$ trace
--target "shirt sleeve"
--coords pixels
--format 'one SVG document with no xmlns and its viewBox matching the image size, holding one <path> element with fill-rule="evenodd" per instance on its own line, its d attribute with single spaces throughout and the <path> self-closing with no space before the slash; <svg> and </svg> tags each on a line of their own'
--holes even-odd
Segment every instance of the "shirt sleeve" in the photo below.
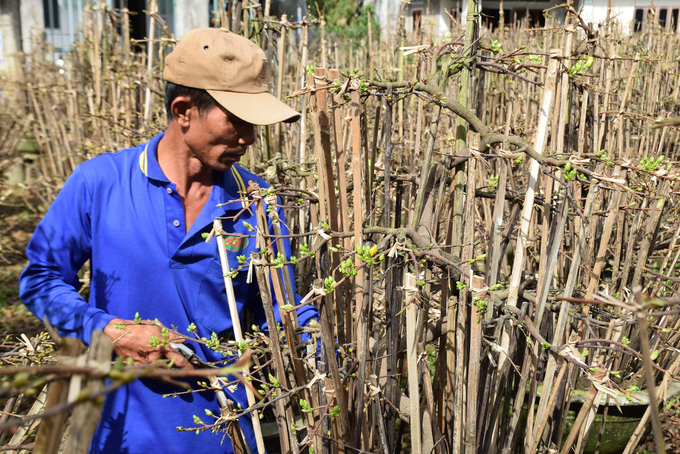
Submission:
<svg viewBox="0 0 680 454">
<path fill-rule="evenodd" d="M 33 314 L 41 320 L 45 317 L 64 336 L 77 337 L 89 346 L 93 330 L 102 330 L 114 317 L 90 305 L 77 291 L 81 287 L 77 274 L 83 265 L 91 256 L 91 207 L 92 197 L 82 171 L 78 166 L 68 180 L 36 229 L 27 247 L 28 266 L 21 274 L 19 282 L 21 300 Z"/>
<path fill-rule="evenodd" d="M 300 326 L 306 326 L 312 320 L 318 320 L 318 312 L 317 308 L 309 304 L 298 309 L 297 312 L 298 321 Z M 302 297 L 296 293 L 294 274 L 294 267 L 291 265 L 287 265 L 291 281 L 292 290 L 295 301 L 284 303 L 296 306 L 300 304 Z M 258 309 L 253 314 L 255 321 L 262 329 L 266 329 L 266 317 L 260 303 Z M 280 206 L 277 210 L 278 217 L 280 221 L 281 232 L 284 237 L 289 234 L 283 210 Z M 281 323 L 279 304 L 272 288 L 272 301 L 274 309 L 274 314 L 277 322 Z M 282 252 L 288 260 L 292 255 L 290 240 L 287 238 L 283 238 L 284 251 Z M 283 279 L 283 274 L 282 270 L 273 270 L 271 271 L 277 271 Z M 251 289 L 255 286 L 259 298 L 259 290 L 256 283 Z M 272 231 L 272 226 L 270 221 L 269 230 Z M 276 246 L 274 246 L 274 253 L 277 254 Z"/>
</svg>

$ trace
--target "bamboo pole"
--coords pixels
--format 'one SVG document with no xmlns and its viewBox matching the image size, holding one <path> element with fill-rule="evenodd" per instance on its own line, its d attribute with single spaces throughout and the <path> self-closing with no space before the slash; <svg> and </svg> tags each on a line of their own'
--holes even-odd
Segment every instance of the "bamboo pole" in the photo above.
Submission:
<svg viewBox="0 0 680 454">
<path fill-rule="evenodd" d="M 408 304 L 405 310 L 406 314 L 406 323 L 407 353 L 409 398 L 410 408 L 410 419 L 409 423 L 411 434 L 411 452 L 418 454 L 423 454 L 422 437 L 421 411 L 420 408 L 420 390 L 418 368 L 417 364 L 418 358 L 416 333 L 418 309 L 415 302 Z M 417 282 L 419 279 L 413 273 L 406 273 L 404 281 L 405 295 L 407 301 L 414 301 L 413 297 L 417 290 Z"/>
<path fill-rule="evenodd" d="M 270 343 L 275 366 L 276 377 L 286 388 L 290 388 L 290 384 L 284 363 L 281 345 L 279 341 L 279 333 L 273 307 L 269 285 L 265 270 L 263 270 L 263 259 L 260 253 L 254 253 L 251 255 L 250 266 L 254 267 L 258 286 L 265 314 L 267 321 Z M 276 423 L 279 430 L 280 438 L 280 443 L 282 452 L 289 452 L 297 454 L 299 449 L 296 437 L 292 432 L 289 424 L 286 424 L 286 417 L 289 421 L 294 420 L 291 406 L 287 404 L 288 399 L 282 399 L 277 401 L 276 406 Z"/>
<path fill-rule="evenodd" d="M 234 334 L 234 340 L 240 345 L 244 340 L 241 328 L 239 315 L 235 297 L 233 285 L 231 277 L 231 272 L 225 247 L 225 239 L 226 235 L 224 231 L 220 220 L 216 219 L 213 223 L 213 231 L 216 238 L 219 257 L 224 279 L 228 305 L 232 323 L 232 330 Z M 260 424 L 259 411 L 253 410 L 251 418 L 256 440 L 258 453 L 263 454 L 266 452 Z M 245 388 L 249 407 L 253 407 L 256 403 L 255 397 L 251 388 L 246 386 Z M 248 376 L 249 372 L 245 370 L 244 375 Z M 239 356 L 242 356 L 242 352 L 239 348 Z"/>
<path fill-rule="evenodd" d="M 286 63 L 285 52 L 287 25 L 287 17 L 284 13 L 281 18 L 280 35 L 277 44 L 277 52 L 278 74 L 276 88 L 276 96 L 280 101 L 283 97 L 283 82 Z M 281 153 L 281 126 L 278 122 L 274 127 L 274 151 Z M 301 125 L 302 130 L 301 135 L 304 137 L 305 112 L 303 110 L 302 114 Z M 306 151 L 303 147 L 301 151 L 301 159 L 304 159 Z"/>
<path fill-rule="evenodd" d="M 46 454 L 57 454 L 59 449 L 67 417 L 67 413 L 60 413 L 48 418 L 43 419 L 40 425 L 36 438 L 34 452 Z M 46 411 L 68 400 L 69 384 L 60 381 L 56 381 L 49 384 L 47 399 L 45 404 L 44 411 Z M 60 361 L 73 361 L 82 351 L 83 345 L 78 339 L 70 338 L 62 338 L 59 347 Z"/>
<path fill-rule="evenodd" d="M 533 159 L 531 163 L 529 182 L 527 187 L 522 216 L 522 222 L 520 226 L 520 231 L 515 249 L 515 257 L 512 269 L 512 275 L 510 279 L 508 300 L 506 304 L 510 306 L 517 306 L 518 290 L 521 277 L 529 225 L 533 210 L 534 190 L 537 181 L 540 164 Z M 546 81 L 541 110 L 535 147 L 536 151 L 540 154 L 545 146 L 547 129 L 548 113 L 552 104 L 553 93 L 555 88 L 557 73 L 557 63 L 560 56 L 560 51 L 551 51 L 551 57 L 546 77 Z M 509 334 L 504 331 L 501 341 L 501 348 L 507 350 L 509 343 Z M 498 369 L 502 367 L 505 360 L 502 356 L 499 360 Z"/>
<path fill-rule="evenodd" d="M 146 85 L 145 95 L 144 114 L 143 118 L 148 121 L 150 119 L 151 99 L 151 85 L 152 79 L 154 39 L 155 37 L 155 19 L 153 15 L 157 14 L 157 0 L 150 0 L 149 13 L 150 11 L 149 20 L 149 35 L 147 43 L 147 64 Z M 99 105 L 99 93 L 97 96 L 97 105 Z"/>
<path fill-rule="evenodd" d="M 363 247 L 362 222 L 362 205 L 363 183 L 361 168 L 361 147 L 360 112 L 361 106 L 358 91 L 354 90 L 350 93 L 351 101 L 352 155 L 352 167 L 354 186 L 353 214 L 354 218 L 354 240 L 356 248 Z M 360 354 L 359 362 L 365 361 L 368 347 L 368 308 L 364 303 L 364 294 L 365 276 L 363 268 L 358 270 L 358 274 L 355 278 L 354 311 L 357 315 L 355 320 L 357 349 Z M 363 400 L 363 391 L 357 402 L 354 431 L 353 445 L 359 448 L 360 440 L 360 433 L 363 404 L 359 405 Z M 354 264 L 355 268 L 360 266 L 361 260 L 355 255 Z"/>
</svg>

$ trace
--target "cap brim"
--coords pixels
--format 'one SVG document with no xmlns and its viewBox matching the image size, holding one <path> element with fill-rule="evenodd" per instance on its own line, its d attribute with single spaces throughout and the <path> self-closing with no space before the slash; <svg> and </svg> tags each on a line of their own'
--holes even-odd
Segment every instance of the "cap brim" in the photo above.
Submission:
<svg viewBox="0 0 680 454">
<path fill-rule="evenodd" d="M 300 119 L 300 114 L 296 111 L 269 93 L 268 92 L 252 94 L 246 93 L 240 93 L 212 90 L 206 91 L 221 105 L 231 113 L 243 120 L 256 125 L 269 125 L 281 122 L 294 122 Z"/>
</svg>

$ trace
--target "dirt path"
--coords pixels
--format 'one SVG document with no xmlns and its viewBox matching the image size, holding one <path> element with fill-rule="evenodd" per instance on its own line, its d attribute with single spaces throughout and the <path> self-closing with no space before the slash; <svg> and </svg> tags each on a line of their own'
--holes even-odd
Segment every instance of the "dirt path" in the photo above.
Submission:
<svg viewBox="0 0 680 454">
<path fill-rule="evenodd" d="M 42 330 L 42 323 L 27 310 L 19 300 L 18 287 L 18 279 L 27 262 L 25 252 L 26 246 L 35 228 L 42 217 L 44 209 L 31 200 L 30 195 L 19 189 L 5 189 L 0 192 L 0 336 L 13 335 L 24 333 L 28 336 L 34 335 Z"/>
</svg>

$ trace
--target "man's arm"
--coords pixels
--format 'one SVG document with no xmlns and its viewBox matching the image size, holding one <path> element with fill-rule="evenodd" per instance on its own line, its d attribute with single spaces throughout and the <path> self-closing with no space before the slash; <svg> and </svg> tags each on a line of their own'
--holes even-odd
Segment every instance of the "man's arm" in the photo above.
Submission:
<svg viewBox="0 0 680 454">
<path fill-rule="evenodd" d="M 185 359 L 169 347 L 150 347 L 149 341 L 153 335 L 161 339 L 161 328 L 154 325 L 138 325 L 134 322 L 122 320 L 88 303 L 78 292 L 80 285 L 77 274 L 85 262 L 91 257 L 92 239 L 91 219 L 92 193 L 80 168 L 76 168 L 65 184 L 34 233 L 27 247 L 28 265 L 21 275 L 19 282 L 21 300 L 33 314 L 42 320 L 46 317 L 50 324 L 58 329 L 62 335 L 76 337 L 89 346 L 93 331 L 102 330 L 114 340 L 114 351 L 124 358 L 131 357 L 139 363 L 152 362 L 160 358 L 173 359 L 178 367 L 192 367 Z M 126 325 L 131 332 L 121 337 L 123 331 L 116 329 L 113 325 Z"/>
<path fill-rule="evenodd" d="M 153 347 L 149 344 L 149 340 L 154 336 L 158 339 L 163 339 L 162 335 L 161 328 L 155 325 L 139 324 L 133 321 L 114 318 L 108 323 L 104 329 L 104 333 L 110 337 L 114 342 L 114 350 L 117 355 L 124 358 L 132 358 L 132 360 L 140 364 L 151 363 L 161 359 L 168 359 L 172 361 L 175 366 L 184 369 L 194 369 L 190 362 L 171 347 L 157 346 Z M 171 338 L 169 341 L 183 343 L 184 339 Z"/>
<path fill-rule="evenodd" d="M 273 291 L 271 296 L 274 309 L 274 314 L 277 322 L 281 323 L 280 312 L 278 308 L 279 304 L 289 304 L 296 306 L 300 304 L 302 298 L 297 292 L 295 287 L 294 268 L 291 264 L 287 266 L 291 280 L 292 290 L 295 300 L 281 303 L 278 302 Z M 310 304 L 304 306 L 296 311 L 298 320 L 300 326 L 305 326 L 313 320 L 318 320 L 318 312 L 316 308 Z M 262 329 L 266 328 L 266 320 L 265 315 L 261 305 L 257 309 L 251 308 L 255 321 Z M 281 233 L 284 237 L 289 234 L 283 209 L 279 207 L 277 213 L 280 221 Z M 281 251 L 287 260 L 293 255 L 292 252 L 289 238 L 283 238 L 284 251 Z M 255 282 L 251 287 L 250 295 L 260 294 Z M 280 277 L 283 278 L 283 270 L 272 269 L 271 272 L 278 272 Z M 279 252 L 274 243 L 274 256 Z M 273 231 L 272 226 L 270 221 L 269 232 Z"/>
<path fill-rule="evenodd" d="M 113 317 L 107 314 L 103 310 L 90 306 L 77 291 L 81 285 L 78 279 L 77 272 L 90 257 L 91 249 L 90 213 L 91 195 L 81 170 L 77 167 L 36 229 L 27 247 L 28 265 L 21 275 L 19 283 L 21 301 L 40 319 L 45 318 L 64 335 L 79 338 L 89 346 L 93 330 L 102 330 Z"/>
</svg>

